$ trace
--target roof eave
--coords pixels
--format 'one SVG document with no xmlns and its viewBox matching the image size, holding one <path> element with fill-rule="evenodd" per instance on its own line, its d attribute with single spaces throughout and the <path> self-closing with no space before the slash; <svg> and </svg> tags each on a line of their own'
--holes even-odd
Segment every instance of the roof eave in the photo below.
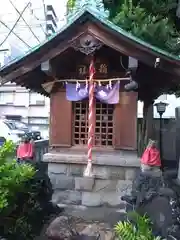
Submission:
<svg viewBox="0 0 180 240">
<path fill-rule="evenodd" d="M 27 59 L 35 54 L 37 54 L 37 58 L 40 54 L 43 54 L 43 51 L 50 47 L 53 42 L 57 41 L 61 41 L 68 38 L 69 32 L 71 32 L 72 28 L 78 24 L 88 20 L 98 22 L 103 25 L 106 29 L 107 30 L 112 32 L 117 37 L 122 38 L 126 41 L 133 45 L 134 44 L 137 48 L 141 49 L 148 54 L 152 55 L 154 58 L 159 57 L 165 60 L 166 61 L 176 65 L 180 68 L 180 60 L 176 57 L 173 55 L 154 47 L 151 45 L 144 42 L 139 39 L 136 38 L 119 27 L 112 23 L 104 17 L 100 16 L 96 10 L 90 7 L 83 7 L 82 10 L 76 13 L 71 17 L 70 17 L 68 22 L 64 27 L 63 29 L 62 29 L 49 39 L 40 45 L 36 46 L 32 51 L 28 53 L 24 56 L 12 62 L 0 69 L 0 76 L 2 77 L 7 75 L 14 70 L 23 66 Z M 180 76 L 180 71 L 178 73 Z"/>
</svg>

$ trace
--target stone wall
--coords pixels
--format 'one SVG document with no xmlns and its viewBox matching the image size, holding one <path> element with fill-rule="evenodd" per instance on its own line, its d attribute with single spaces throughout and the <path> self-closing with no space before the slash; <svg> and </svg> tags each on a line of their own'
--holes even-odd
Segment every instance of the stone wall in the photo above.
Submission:
<svg viewBox="0 0 180 240">
<path fill-rule="evenodd" d="M 124 166 L 106 165 L 94 163 L 93 168 L 93 177 L 91 178 L 83 177 L 83 173 L 86 166 L 85 164 L 66 162 L 49 162 L 48 167 L 48 173 L 51 180 L 54 191 L 52 201 L 57 204 L 76 205 L 81 205 L 89 207 L 96 207 L 101 206 L 116 207 L 125 206 L 121 199 L 122 194 L 123 195 L 131 193 L 132 181 L 137 173 L 138 166 Z"/>
</svg>

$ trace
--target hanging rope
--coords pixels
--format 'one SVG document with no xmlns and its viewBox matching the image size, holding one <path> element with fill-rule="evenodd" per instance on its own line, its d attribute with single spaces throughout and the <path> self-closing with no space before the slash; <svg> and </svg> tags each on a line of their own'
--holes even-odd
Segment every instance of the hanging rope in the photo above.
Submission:
<svg viewBox="0 0 180 240">
<path fill-rule="evenodd" d="M 102 82 L 106 83 L 104 82 L 120 81 L 125 81 L 123 80 L 127 81 L 128 79 L 128 81 L 132 78 L 128 77 L 123 77 L 125 78 L 116 78 L 100 79 L 93 79 L 93 82 L 100 83 L 98 82 L 104 83 Z M 67 82 L 77 82 L 86 83 L 88 81 L 89 83 L 90 79 L 90 78 L 88 79 L 69 79 L 55 80 L 55 82 L 64 82 L 62 81 Z"/>
<path fill-rule="evenodd" d="M 66 83 L 70 82 L 75 83 L 73 82 L 78 83 L 76 82 L 81 83 L 85 83 L 88 87 L 90 79 L 83 80 L 81 79 L 69 79 L 59 80 L 55 79 L 54 81 L 48 82 L 41 85 L 46 92 L 50 93 L 55 83 L 60 82 Z M 103 83 L 117 81 L 122 81 L 124 80 L 129 81 L 132 79 L 130 78 L 112 78 L 110 79 L 93 79 L 93 82 L 96 83 L 100 86 L 102 82 Z"/>
<path fill-rule="evenodd" d="M 88 154 L 87 152 L 88 161 L 87 166 L 84 173 L 84 176 L 90 177 L 92 174 L 92 152 L 93 142 L 94 128 L 93 123 L 94 115 L 93 117 L 94 109 L 94 82 L 93 80 L 95 72 L 94 63 L 93 59 L 92 59 L 90 64 L 89 71 L 89 111 L 88 120 L 89 124 L 88 135 Z"/>
</svg>

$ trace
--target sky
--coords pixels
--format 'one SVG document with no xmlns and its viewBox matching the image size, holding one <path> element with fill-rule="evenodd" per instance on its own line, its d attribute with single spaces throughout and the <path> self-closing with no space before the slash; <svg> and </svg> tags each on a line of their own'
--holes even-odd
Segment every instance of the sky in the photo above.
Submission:
<svg viewBox="0 0 180 240">
<path fill-rule="evenodd" d="M 31 3 L 26 9 L 23 16 L 27 23 L 28 23 L 41 43 L 44 39 L 45 35 L 42 28 L 45 28 L 45 20 L 43 4 L 43 0 L 12 0 L 13 3 L 21 13 L 25 7 L 29 2 Z M 0 20 L 7 24 L 10 29 L 12 28 L 14 23 L 18 19 L 19 15 L 12 5 L 11 6 L 10 0 L 4 0 L 1 6 L 0 11 Z M 15 27 L 14 32 L 18 34 L 30 47 L 32 47 L 38 44 L 38 41 L 29 30 L 27 26 L 22 19 L 21 19 Z M 22 50 L 27 50 L 28 46 L 21 41 L 15 36 L 11 34 L 5 44 L 1 45 L 2 42 L 9 32 L 9 30 L 0 23 L 0 49 L 5 48 L 8 43 L 13 43 L 17 47 Z M 61 26 L 65 20 L 64 16 L 66 12 L 66 0 L 44 0 L 45 4 L 52 4 L 54 8 L 59 20 L 58 25 Z"/>
</svg>

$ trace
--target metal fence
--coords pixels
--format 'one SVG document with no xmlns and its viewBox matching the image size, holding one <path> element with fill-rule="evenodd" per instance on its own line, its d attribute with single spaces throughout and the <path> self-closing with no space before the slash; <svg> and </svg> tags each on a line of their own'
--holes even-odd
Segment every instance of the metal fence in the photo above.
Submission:
<svg viewBox="0 0 180 240">
<path fill-rule="evenodd" d="M 162 119 L 162 156 L 164 160 L 167 160 L 176 161 L 176 120 L 172 118 L 168 119 Z M 158 119 L 154 119 L 153 122 L 154 135 L 154 139 L 158 141 L 159 143 L 160 129 L 160 120 Z M 140 117 L 138 120 L 137 130 L 139 133 L 139 129 L 142 123 L 142 119 Z M 137 136 L 139 135 L 138 133 Z"/>
<path fill-rule="evenodd" d="M 162 155 L 164 160 L 167 160 L 176 161 L 176 120 L 172 118 L 170 119 L 162 119 Z M 49 140 L 37 140 L 39 141 L 35 141 L 35 160 L 39 162 L 43 160 L 43 155 L 48 152 L 49 144 Z M 154 119 L 153 122 L 154 135 L 154 139 L 156 139 L 159 143 L 160 129 L 160 120 L 158 119 Z M 139 131 L 139 129 L 142 123 L 142 119 L 140 118 L 139 117 L 137 127 L 137 131 Z M 137 136 L 139 135 L 138 133 Z"/>
</svg>

